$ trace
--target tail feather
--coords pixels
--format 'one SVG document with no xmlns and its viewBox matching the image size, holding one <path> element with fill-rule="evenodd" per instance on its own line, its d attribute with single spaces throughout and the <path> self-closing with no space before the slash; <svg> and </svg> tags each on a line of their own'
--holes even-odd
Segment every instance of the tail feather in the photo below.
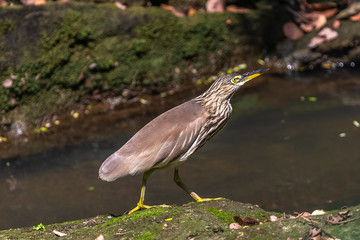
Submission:
<svg viewBox="0 0 360 240">
<path fill-rule="evenodd" d="M 103 163 L 99 169 L 99 178 L 103 180 L 108 182 L 116 180 L 118 178 L 125 176 L 129 174 L 128 167 L 127 169 L 126 164 L 123 164 L 123 158 L 115 152 L 115 153 L 108 157 Z"/>
</svg>

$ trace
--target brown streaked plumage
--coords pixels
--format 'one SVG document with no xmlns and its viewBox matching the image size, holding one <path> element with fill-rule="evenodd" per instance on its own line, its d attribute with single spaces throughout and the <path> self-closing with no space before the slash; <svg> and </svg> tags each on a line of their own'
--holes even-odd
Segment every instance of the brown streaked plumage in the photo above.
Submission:
<svg viewBox="0 0 360 240">
<path fill-rule="evenodd" d="M 182 182 L 178 172 L 178 166 L 189 158 L 188 157 L 208 141 L 212 137 L 224 127 L 230 116 L 232 110 L 230 99 L 237 89 L 246 82 L 260 75 L 268 69 L 261 69 L 255 71 L 243 74 L 231 74 L 222 76 L 214 82 L 206 92 L 199 96 L 167 111 L 150 122 L 141 129 L 126 143 L 121 148 L 106 159 L 101 166 L 99 170 L 99 176 L 102 180 L 109 181 L 113 181 L 120 177 L 144 172 L 141 194 L 137 207 L 130 211 L 131 213 L 140 209 L 150 207 L 143 204 L 145 195 L 146 182 L 151 173 L 155 170 L 167 167 L 175 167 L 174 182 L 189 194 L 198 202 L 208 200 L 199 197 L 196 193 L 188 189 L 186 185 Z"/>
</svg>

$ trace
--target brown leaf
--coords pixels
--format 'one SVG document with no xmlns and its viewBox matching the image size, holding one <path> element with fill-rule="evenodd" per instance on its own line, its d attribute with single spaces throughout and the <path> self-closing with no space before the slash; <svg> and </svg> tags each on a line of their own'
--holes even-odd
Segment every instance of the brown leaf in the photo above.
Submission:
<svg viewBox="0 0 360 240">
<path fill-rule="evenodd" d="M 337 6 L 338 5 L 334 2 L 323 2 L 321 3 L 311 3 L 310 5 L 312 10 L 316 10 L 321 11 L 329 9 L 336 8 Z"/>
<path fill-rule="evenodd" d="M 244 223 L 242 219 L 238 216 L 235 216 L 233 217 L 234 221 L 235 221 L 242 226 L 244 225 Z"/>
<path fill-rule="evenodd" d="M 185 15 L 185 14 L 176 10 L 173 6 L 165 4 L 161 4 L 160 7 L 166 10 L 168 10 L 172 12 L 175 16 L 180 17 L 184 17 Z"/>
<path fill-rule="evenodd" d="M 314 29 L 314 25 L 312 24 L 301 23 L 300 26 L 300 27 L 303 31 L 308 33 L 309 32 L 313 31 Z"/>
<path fill-rule="evenodd" d="M 283 29 L 284 34 L 288 39 L 292 40 L 296 40 L 300 39 L 303 35 L 303 33 L 300 29 L 295 23 L 291 22 L 288 22 L 284 24 Z"/>
<path fill-rule="evenodd" d="M 320 228 L 313 227 L 315 228 L 310 229 L 308 235 L 310 237 L 315 237 L 319 235 L 320 233 L 321 235 L 322 229 Z"/>
<path fill-rule="evenodd" d="M 94 240 L 104 240 L 104 236 L 101 234 Z"/>
<path fill-rule="evenodd" d="M 242 219 L 244 223 L 244 225 L 249 226 L 259 225 L 260 224 L 259 221 L 253 218 L 247 216 Z"/>
<path fill-rule="evenodd" d="M 320 29 L 326 24 L 327 20 L 325 16 L 326 15 L 320 14 L 317 19 L 314 23 L 315 25 L 315 29 L 318 30 Z"/>
<path fill-rule="evenodd" d="M 240 8 L 235 5 L 230 5 L 226 7 L 226 9 L 228 12 L 242 14 L 242 13 L 246 13 L 250 12 L 250 9 L 246 8 Z"/>
<path fill-rule="evenodd" d="M 190 8 L 188 11 L 187 15 L 190 16 L 192 16 L 196 14 L 197 10 L 194 8 Z"/>
<path fill-rule="evenodd" d="M 340 27 L 341 23 L 339 20 L 334 20 L 333 24 L 333 28 L 338 29 Z"/>
<path fill-rule="evenodd" d="M 360 13 L 357 14 L 352 16 L 350 18 L 351 21 L 360 21 Z"/>
</svg>

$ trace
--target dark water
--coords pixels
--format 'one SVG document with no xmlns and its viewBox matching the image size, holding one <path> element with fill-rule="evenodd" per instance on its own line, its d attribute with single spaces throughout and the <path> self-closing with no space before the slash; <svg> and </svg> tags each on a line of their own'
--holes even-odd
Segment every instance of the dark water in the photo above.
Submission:
<svg viewBox="0 0 360 240">
<path fill-rule="evenodd" d="M 356 127 L 352 121 L 360 122 L 360 74 L 355 72 L 329 72 L 300 76 L 265 76 L 261 84 L 241 90 L 232 101 L 234 110 L 232 118 L 224 130 L 190 158 L 180 169 L 180 174 L 185 182 L 202 197 L 224 197 L 243 202 L 250 202 L 256 204 L 267 210 L 292 212 L 311 211 L 318 208 L 329 209 L 360 203 L 360 127 Z M 0 229 L 58 222 L 89 217 L 106 213 L 121 214 L 133 208 L 138 201 L 140 190 L 141 176 L 126 177 L 111 183 L 103 182 L 97 178 L 98 169 L 104 159 L 129 139 L 143 123 L 155 116 L 146 116 L 139 124 L 130 129 L 124 129 L 121 135 L 104 141 L 89 142 L 74 146 L 68 146 L 62 149 L 50 150 L 28 156 L 9 159 L 0 161 Z M 155 172 L 149 179 L 145 204 L 182 204 L 193 200 L 172 182 L 173 169 Z"/>
</svg>

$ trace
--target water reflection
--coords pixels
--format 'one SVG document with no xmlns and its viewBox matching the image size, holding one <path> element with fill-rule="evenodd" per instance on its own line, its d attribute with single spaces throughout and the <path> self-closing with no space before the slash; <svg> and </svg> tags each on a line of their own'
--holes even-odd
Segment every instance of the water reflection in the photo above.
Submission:
<svg viewBox="0 0 360 240">
<path fill-rule="evenodd" d="M 360 122 L 359 94 L 360 86 L 359 76 L 352 73 L 344 80 L 342 75 L 321 75 L 322 79 L 301 76 L 301 81 L 290 81 L 276 77 L 270 78 L 259 86 L 246 89 L 233 100 L 234 112 L 231 120 L 223 131 L 194 155 L 179 169 L 183 180 L 202 197 L 216 197 L 221 196 L 239 201 L 255 203 L 268 210 L 293 212 L 321 208 L 329 209 L 346 205 L 360 204 L 360 147 L 360 128 L 353 124 L 354 119 Z M 127 177 L 111 183 L 103 182 L 97 178 L 98 169 L 103 160 L 130 138 L 140 126 L 135 125 L 130 129 L 123 129 L 119 135 L 105 141 L 94 141 L 75 146 L 41 152 L 33 155 L 2 160 L 0 168 L 0 229 L 50 223 L 89 217 L 106 213 L 121 214 L 135 206 L 140 192 L 141 176 Z M 156 171 L 149 179 L 146 197 L 146 204 L 182 204 L 193 200 L 172 182 L 173 170 Z M 148 116 L 140 124 L 154 116 Z M 311 102 L 308 97 L 316 97 Z"/>
</svg>

